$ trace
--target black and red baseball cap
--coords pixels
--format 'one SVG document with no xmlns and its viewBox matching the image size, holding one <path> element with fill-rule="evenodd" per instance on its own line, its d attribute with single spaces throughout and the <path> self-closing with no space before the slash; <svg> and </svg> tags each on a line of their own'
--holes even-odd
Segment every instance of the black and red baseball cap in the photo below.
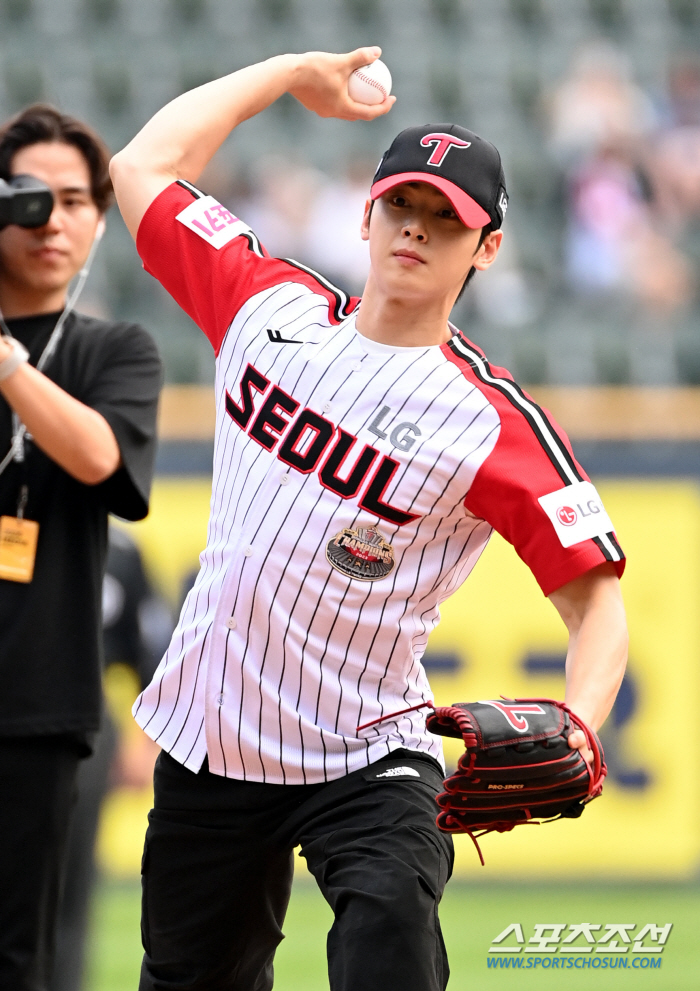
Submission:
<svg viewBox="0 0 700 991">
<path fill-rule="evenodd" d="M 454 124 L 430 124 L 407 128 L 399 133 L 381 160 L 371 186 L 370 194 L 373 201 L 398 184 L 410 182 L 425 182 L 432 185 L 448 197 L 460 219 L 468 228 L 481 228 L 490 225 L 494 230 L 501 227 L 507 208 L 508 198 L 500 155 L 494 145 L 467 129 Z"/>
</svg>

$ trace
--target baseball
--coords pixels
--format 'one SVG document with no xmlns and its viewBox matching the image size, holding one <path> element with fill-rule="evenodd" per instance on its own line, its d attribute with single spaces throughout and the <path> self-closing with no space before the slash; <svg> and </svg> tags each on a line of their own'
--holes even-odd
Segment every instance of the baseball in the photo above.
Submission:
<svg viewBox="0 0 700 991">
<path fill-rule="evenodd" d="M 368 105 L 374 105 L 382 103 L 391 93 L 392 81 L 390 72 L 386 65 L 379 59 L 372 63 L 356 69 L 349 78 L 348 87 L 349 96 L 356 102 Z"/>
</svg>

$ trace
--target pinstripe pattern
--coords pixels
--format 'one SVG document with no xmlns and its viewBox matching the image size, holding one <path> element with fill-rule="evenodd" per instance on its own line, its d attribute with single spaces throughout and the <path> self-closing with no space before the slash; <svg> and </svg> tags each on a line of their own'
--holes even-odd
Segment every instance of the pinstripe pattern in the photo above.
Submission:
<svg viewBox="0 0 700 991">
<path fill-rule="evenodd" d="M 489 539 L 490 527 L 464 513 L 463 502 L 471 480 L 495 443 L 500 425 L 494 409 L 437 348 L 386 349 L 357 335 L 352 316 L 336 328 L 330 323 L 327 299 L 293 281 L 262 291 L 240 308 L 217 359 L 217 420 L 210 524 L 199 575 L 186 600 L 170 646 L 152 682 L 134 706 L 138 723 L 177 759 L 196 771 L 207 753 L 213 772 L 256 781 L 299 783 L 332 779 L 374 761 L 399 746 L 426 751 L 441 760 L 440 740 L 425 732 L 423 712 L 414 712 L 360 733 L 355 728 L 361 723 L 432 697 L 420 660 L 429 633 L 439 619 L 439 603 L 465 579 Z M 340 472 L 346 478 L 365 444 L 400 462 L 383 499 L 418 519 L 402 527 L 371 515 L 359 506 L 359 497 L 345 499 L 321 485 L 317 471 L 301 474 L 256 442 L 226 414 L 226 391 L 238 402 L 241 376 L 249 364 L 292 398 L 358 438 Z M 388 576 L 376 582 L 355 582 L 328 565 L 325 546 L 342 528 L 377 525 L 394 550 L 396 566 Z M 391 423 L 411 422 L 420 432 L 411 450 L 403 452 L 368 429 L 383 406 L 391 408 Z M 269 328 L 299 345 L 283 345 L 270 340 Z M 263 400 L 253 392 L 256 411 Z"/>
<path fill-rule="evenodd" d="M 457 334 L 448 346 L 475 371 L 467 377 L 444 347 L 388 348 L 359 336 L 348 299 L 322 279 L 316 292 L 308 269 L 290 261 L 288 280 L 257 291 L 238 309 L 218 352 L 215 390 L 217 409 L 210 521 L 199 574 L 185 602 L 170 645 L 151 684 L 135 703 L 134 716 L 149 735 L 189 769 L 198 770 L 206 754 L 213 773 L 269 783 L 311 783 L 338 778 L 404 746 L 442 759 L 440 739 L 425 732 L 425 711 L 413 711 L 359 731 L 357 726 L 432 698 L 421 658 L 443 601 L 465 580 L 488 542 L 492 527 L 465 510 L 465 501 L 477 473 L 495 448 L 503 424 L 482 383 L 500 390 L 527 420 L 563 483 L 580 480 L 577 465 L 541 410 L 510 381 L 495 376 L 482 356 Z M 352 580 L 330 565 L 325 548 L 340 531 L 376 527 L 393 551 L 394 567 L 377 581 Z M 301 435 L 294 468 L 278 457 L 284 436 L 304 410 L 325 432 L 325 450 L 306 470 L 301 462 L 317 434 Z M 353 439 L 344 461 L 331 472 L 322 468 L 334 444 L 347 437 Z M 372 464 L 359 487 L 342 485 L 352 474 L 362 453 Z M 619 560 L 619 549 L 610 533 L 597 545 L 608 559 Z M 388 481 L 381 492 L 372 488 L 381 468 Z M 255 236 L 244 235 L 252 252 L 263 257 Z"/>
</svg>

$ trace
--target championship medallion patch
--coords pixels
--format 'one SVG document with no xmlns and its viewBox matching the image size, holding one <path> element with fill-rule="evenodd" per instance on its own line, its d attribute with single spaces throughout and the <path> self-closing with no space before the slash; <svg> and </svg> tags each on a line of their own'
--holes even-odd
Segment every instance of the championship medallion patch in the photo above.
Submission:
<svg viewBox="0 0 700 991">
<path fill-rule="evenodd" d="M 393 548 L 375 528 L 361 528 L 355 529 L 344 529 L 330 540 L 326 548 L 326 555 L 330 564 L 344 576 L 363 581 L 374 581 L 385 577 L 393 570 L 395 563 Z"/>
</svg>

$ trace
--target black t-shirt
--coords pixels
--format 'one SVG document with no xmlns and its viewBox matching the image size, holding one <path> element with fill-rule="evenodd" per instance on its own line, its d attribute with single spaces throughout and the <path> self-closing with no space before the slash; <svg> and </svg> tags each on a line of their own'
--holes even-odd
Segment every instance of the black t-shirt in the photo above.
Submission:
<svg viewBox="0 0 700 991">
<path fill-rule="evenodd" d="M 0 477 L 0 514 L 15 516 L 21 485 L 29 486 L 25 517 L 40 524 L 33 580 L 27 584 L 0 579 L 0 736 L 68 735 L 83 741 L 99 726 L 101 698 L 101 596 L 108 535 L 108 512 L 133 521 L 147 514 L 156 443 L 156 409 L 162 374 L 156 345 L 139 325 L 105 322 L 74 313 L 67 318 L 59 346 L 43 372 L 73 397 L 101 413 L 112 428 L 120 449 L 122 465 L 107 481 L 93 487 L 75 480 L 30 441 L 25 444 L 25 462 L 12 461 Z M 7 321 L 11 333 L 26 346 L 35 366 L 59 316 L 55 313 Z M 0 459 L 11 448 L 12 420 L 10 407 L 0 395 Z"/>
</svg>

